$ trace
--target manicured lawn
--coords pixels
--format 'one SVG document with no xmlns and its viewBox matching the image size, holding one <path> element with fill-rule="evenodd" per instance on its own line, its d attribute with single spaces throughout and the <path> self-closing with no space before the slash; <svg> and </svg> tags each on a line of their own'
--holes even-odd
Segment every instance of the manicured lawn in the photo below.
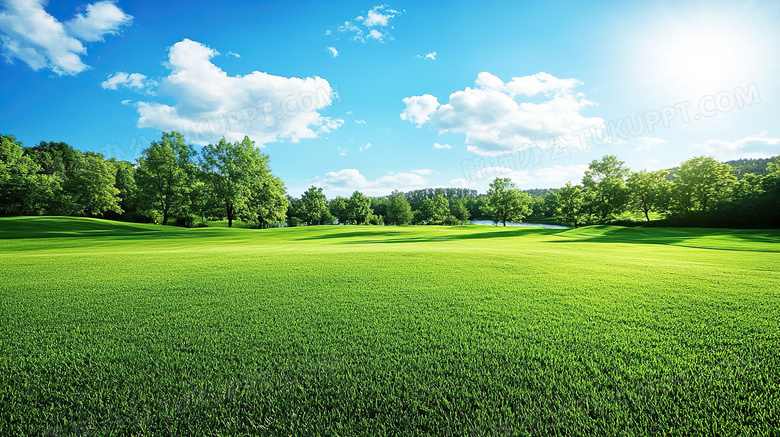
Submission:
<svg viewBox="0 0 780 437">
<path fill-rule="evenodd" d="M 591 227 L 567 230 L 486 226 L 440 227 L 379 227 L 333 226 L 262 230 L 215 228 L 186 229 L 73 218 L 0 218 L 0 435 L 210 434 L 241 435 L 481 435 L 610 434 L 633 435 L 773 435 L 780 425 L 780 232 L 710 229 Z"/>
</svg>

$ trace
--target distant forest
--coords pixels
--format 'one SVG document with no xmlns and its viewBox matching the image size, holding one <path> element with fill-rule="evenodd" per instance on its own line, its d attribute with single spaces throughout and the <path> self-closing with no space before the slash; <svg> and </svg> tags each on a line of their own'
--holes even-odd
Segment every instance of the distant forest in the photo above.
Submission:
<svg viewBox="0 0 780 437">
<path fill-rule="evenodd" d="M 734 160 L 722 163 L 705 156 L 692 158 L 667 171 L 632 171 L 612 154 L 591 162 L 581 182 L 557 188 L 519 190 L 509 178 L 495 178 L 486 194 L 463 188 L 431 188 L 392 193 L 382 197 L 369 197 L 357 190 L 348 198 L 327 199 L 322 188 L 311 186 L 299 199 L 288 195 L 282 181 L 271 173 L 268 155 L 262 154 L 248 138 L 232 144 L 224 140 L 205 146 L 198 152 L 175 131 L 152 143 L 136 162 L 120 161 L 92 152 L 80 152 L 64 142 L 42 142 L 32 147 L 23 146 L 13 135 L 0 135 L 0 215 L 72 215 L 190 227 L 207 225 L 215 220 L 227 220 L 230 227 L 236 219 L 251 227 L 264 227 L 336 224 L 414 224 L 449 225 L 466 223 L 469 219 L 487 219 L 501 224 L 526 220 L 581 226 L 591 224 L 645 224 L 667 226 L 780 227 L 780 158 Z"/>
</svg>

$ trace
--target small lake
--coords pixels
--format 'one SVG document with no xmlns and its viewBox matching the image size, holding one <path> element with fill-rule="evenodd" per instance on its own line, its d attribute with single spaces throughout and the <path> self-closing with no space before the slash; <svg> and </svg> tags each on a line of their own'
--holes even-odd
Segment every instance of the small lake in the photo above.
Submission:
<svg viewBox="0 0 780 437">
<path fill-rule="evenodd" d="M 507 222 L 507 226 L 533 227 L 537 227 L 551 229 L 570 229 L 570 227 L 558 225 L 545 224 L 529 223 L 513 223 Z M 488 225 L 493 226 L 494 222 L 490 220 L 471 220 L 469 224 L 482 225 Z M 503 224 L 499 222 L 498 226 L 503 226 Z"/>
</svg>

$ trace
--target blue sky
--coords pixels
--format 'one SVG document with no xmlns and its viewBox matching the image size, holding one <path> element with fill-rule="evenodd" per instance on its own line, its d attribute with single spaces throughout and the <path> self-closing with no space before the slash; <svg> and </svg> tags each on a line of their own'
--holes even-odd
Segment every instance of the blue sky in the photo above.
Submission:
<svg viewBox="0 0 780 437">
<path fill-rule="evenodd" d="M 780 64 L 777 47 L 780 40 L 780 3 L 774 1 L 736 2 L 699 1 L 591 2 L 339 2 L 292 1 L 264 2 L 51 2 L 18 0 L 1 2 L 0 37 L 4 58 L 0 65 L 0 132 L 13 134 L 28 147 L 42 141 L 64 141 L 77 148 L 134 161 L 149 141 L 158 140 L 162 130 L 181 130 L 196 147 L 218 141 L 223 135 L 232 141 L 248 135 L 271 157 L 271 167 L 295 196 L 313 184 L 324 188 L 330 198 L 360 190 L 371 195 L 436 186 L 473 188 L 483 192 L 494 177 L 510 177 L 522 188 L 556 187 L 580 179 L 589 161 L 614 153 L 634 169 L 665 169 L 698 154 L 724 159 L 780 155 Z"/>
</svg>

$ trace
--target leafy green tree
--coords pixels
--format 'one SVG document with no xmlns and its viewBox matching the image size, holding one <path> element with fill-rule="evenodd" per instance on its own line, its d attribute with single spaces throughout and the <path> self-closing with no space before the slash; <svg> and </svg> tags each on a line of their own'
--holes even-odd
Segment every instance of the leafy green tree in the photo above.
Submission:
<svg viewBox="0 0 780 437">
<path fill-rule="evenodd" d="M 612 217 L 625 211 L 628 199 L 628 190 L 624 179 L 628 176 L 629 171 L 624 162 L 619 160 L 613 155 L 607 155 L 600 161 L 595 160 L 591 162 L 582 180 L 582 185 L 589 194 L 585 196 L 586 206 L 599 221 L 606 222 Z"/>
<path fill-rule="evenodd" d="M 440 225 L 444 224 L 449 216 L 449 203 L 443 195 L 439 194 L 431 198 L 425 199 L 422 204 L 421 209 L 423 220 L 433 225 Z"/>
<path fill-rule="evenodd" d="M 301 200 L 288 195 L 287 200 L 289 205 L 286 214 L 286 219 L 288 227 L 295 227 L 303 225 L 306 223 L 303 219 L 304 214 L 303 207 L 303 203 Z"/>
<path fill-rule="evenodd" d="M 382 197 L 376 197 L 371 199 L 371 205 L 372 213 L 377 216 L 387 216 L 390 202 L 388 198 Z"/>
<path fill-rule="evenodd" d="M 649 223 L 649 212 L 653 211 L 658 212 L 667 210 L 671 191 L 671 181 L 668 180 L 667 176 L 670 172 L 664 170 L 660 171 L 648 172 L 645 169 L 638 172 L 633 172 L 628 176 L 626 184 L 628 189 L 629 199 L 628 204 L 632 211 L 642 212 Z"/>
<path fill-rule="evenodd" d="M 557 192 L 550 191 L 545 194 L 544 200 L 544 217 L 552 217 L 556 215 L 558 207 L 558 196 Z"/>
<path fill-rule="evenodd" d="M 348 221 L 360 225 L 369 224 L 372 215 L 371 206 L 371 199 L 359 191 L 355 191 L 347 202 L 346 207 Z"/>
<path fill-rule="evenodd" d="M 32 203 L 32 199 L 40 190 L 36 175 L 41 167 L 31 158 L 24 154 L 22 143 L 17 141 L 13 135 L 0 135 L 0 215 L 32 214 L 36 208 Z"/>
<path fill-rule="evenodd" d="M 249 204 L 249 211 L 246 218 L 250 223 L 254 223 L 263 228 L 280 224 L 284 222 L 289 205 L 286 195 L 286 189 L 281 179 L 272 175 L 269 168 L 265 167 L 263 176 L 253 179 L 251 187 L 252 195 Z"/>
<path fill-rule="evenodd" d="M 185 144 L 182 134 L 175 132 L 162 134 L 161 142 L 152 142 L 150 146 L 142 152 L 142 156 L 138 161 L 138 165 L 136 173 L 136 182 L 141 196 L 147 206 L 152 210 L 162 215 L 162 224 L 167 225 L 169 218 L 173 212 L 183 212 L 189 208 L 190 194 L 194 186 L 196 175 L 196 169 L 193 159 L 195 153 L 193 147 Z"/>
<path fill-rule="evenodd" d="M 485 212 L 493 221 L 497 223 L 501 222 L 505 227 L 507 222 L 520 222 L 532 212 L 530 205 L 532 200 L 529 194 L 519 192 L 509 178 L 496 178 L 490 185 L 488 192 L 488 203 Z"/>
<path fill-rule="evenodd" d="M 252 209 L 253 188 L 261 189 L 264 178 L 270 177 L 267 155 L 261 154 L 253 142 L 247 136 L 240 142 L 229 143 L 224 138 L 216 144 L 210 144 L 204 147 L 201 152 L 201 169 L 205 179 L 209 184 L 228 221 L 228 227 L 232 227 L 232 222 L 239 218 L 250 221 L 255 221 L 257 212 Z"/>
<path fill-rule="evenodd" d="M 576 228 L 585 222 L 588 215 L 585 203 L 585 198 L 582 187 L 578 185 L 574 186 L 568 183 L 557 192 L 557 203 L 558 207 L 556 216 L 561 222 L 570 223 Z"/>
<path fill-rule="evenodd" d="M 304 223 L 313 224 L 322 224 L 327 220 L 330 215 L 328 211 L 327 203 L 327 199 L 323 192 L 322 188 L 311 186 L 308 190 L 303 193 L 301 198 L 302 206 L 302 219 Z"/>
<path fill-rule="evenodd" d="M 338 220 L 339 224 L 348 224 L 349 222 L 348 199 L 338 196 L 336 198 L 329 202 L 328 207 L 331 214 L 334 217 Z"/>
<path fill-rule="evenodd" d="M 116 182 L 114 169 L 106 163 L 102 155 L 89 152 L 85 152 L 83 156 L 78 162 L 73 177 L 69 178 L 66 183 L 67 190 L 71 195 L 73 203 L 73 213 L 80 215 L 86 215 L 97 216 L 109 211 L 119 214 L 123 212 L 119 205 L 120 199 L 120 190 L 115 187 Z"/>
<path fill-rule="evenodd" d="M 464 199 L 461 198 L 456 200 L 452 200 L 450 203 L 450 212 L 453 217 L 461 224 L 468 221 L 470 215 L 468 210 L 466 207 Z"/>
<path fill-rule="evenodd" d="M 678 168 L 675 175 L 673 195 L 674 205 L 674 211 L 679 214 L 683 214 L 692 212 L 705 213 L 712 204 L 727 197 L 736 181 L 736 177 L 732 173 L 731 165 L 721 163 L 710 157 L 698 156 L 683 162 Z"/>
<path fill-rule="evenodd" d="M 397 192 L 392 193 L 389 200 L 389 204 L 387 208 L 387 222 L 394 225 L 404 225 L 408 224 L 412 221 L 413 217 L 412 211 L 409 203 L 403 195 L 404 194 Z"/>
</svg>

